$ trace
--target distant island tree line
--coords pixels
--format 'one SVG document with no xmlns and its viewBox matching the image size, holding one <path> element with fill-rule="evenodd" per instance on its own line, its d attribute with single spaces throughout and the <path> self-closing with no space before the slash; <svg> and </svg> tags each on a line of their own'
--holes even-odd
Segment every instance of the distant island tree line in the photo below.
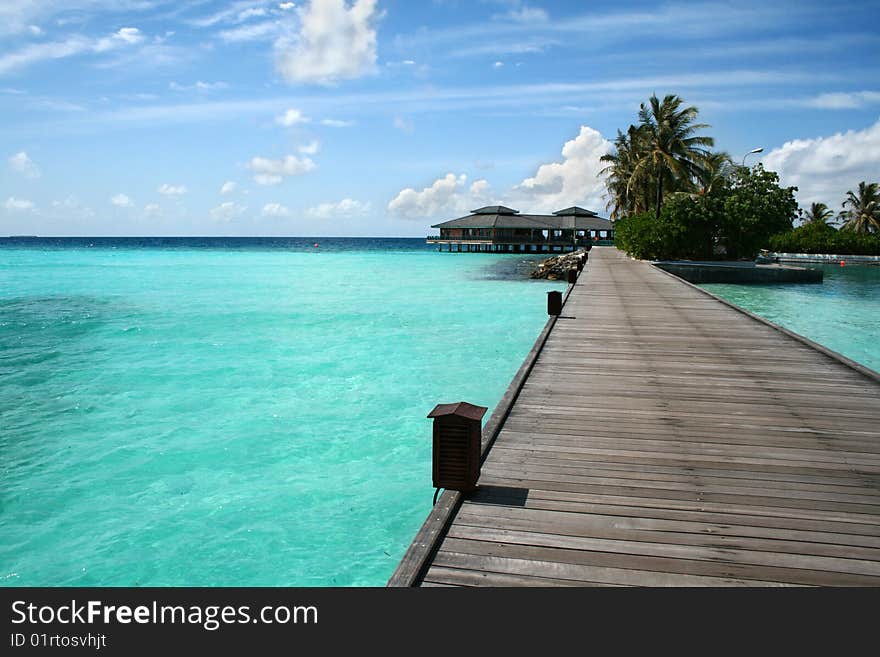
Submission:
<svg viewBox="0 0 880 657">
<path fill-rule="evenodd" d="M 630 125 L 626 132 L 618 131 L 612 150 L 602 158 L 609 199 L 607 208 L 614 222 L 616 245 L 634 257 L 645 259 L 731 259 L 754 258 L 763 248 L 781 252 L 880 255 L 880 184 L 860 182 L 856 191 L 848 191 L 837 216 L 825 203 L 813 203 L 805 213 L 794 198 L 797 187 L 780 187 L 778 175 L 758 164 L 751 168 L 735 163 L 727 152 L 713 151 L 714 139 L 702 133 L 710 125 L 698 122 L 698 108 L 686 105 L 679 95 L 667 95 L 661 100 L 655 95 L 640 105 L 637 125 Z"/>
</svg>

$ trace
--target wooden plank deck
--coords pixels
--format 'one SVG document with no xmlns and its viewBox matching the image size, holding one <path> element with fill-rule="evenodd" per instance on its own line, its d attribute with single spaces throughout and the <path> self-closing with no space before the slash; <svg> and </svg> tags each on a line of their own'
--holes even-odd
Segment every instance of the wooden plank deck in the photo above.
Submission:
<svg viewBox="0 0 880 657">
<path fill-rule="evenodd" d="M 412 583 L 429 586 L 770 586 L 787 585 L 880 586 L 880 382 L 872 372 L 851 367 L 823 351 L 731 307 L 649 264 L 630 260 L 614 248 L 594 248 L 587 269 L 575 285 L 486 456 L 477 493 L 444 499 L 446 519 L 433 526 L 425 560 Z"/>
</svg>

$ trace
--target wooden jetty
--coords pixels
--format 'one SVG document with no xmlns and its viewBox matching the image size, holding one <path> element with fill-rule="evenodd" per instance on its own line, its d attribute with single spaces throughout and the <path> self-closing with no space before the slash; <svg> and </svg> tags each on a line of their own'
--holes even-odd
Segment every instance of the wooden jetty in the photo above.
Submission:
<svg viewBox="0 0 880 657">
<path fill-rule="evenodd" d="M 593 248 L 587 268 L 568 292 L 561 317 L 551 320 L 483 431 L 483 469 L 476 492 L 444 491 L 390 580 L 389 586 L 758 586 L 777 585 L 880 586 L 880 378 L 875 372 L 738 309 L 648 263 L 633 261 L 614 248 Z"/>
</svg>

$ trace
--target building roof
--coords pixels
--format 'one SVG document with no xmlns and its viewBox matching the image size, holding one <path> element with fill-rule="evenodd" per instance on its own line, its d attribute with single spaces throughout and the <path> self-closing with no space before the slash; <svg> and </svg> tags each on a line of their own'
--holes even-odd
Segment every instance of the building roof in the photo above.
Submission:
<svg viewBox="0 0 880 657">
<path fill-rule="evenodd" d="M 599 216 L 596 212 L 576 206 L 573 206 L 568 208 L 551 213 L 556 216 Z"/>
<path fill-rule="evenodd" d="M 527 215 L 503 206 L 490 206 L 474 211 L 469 215 L 433 225 L 432 228 L 521 228 L 541 230 L 549 230 L 572 229 L 572 218 L 575 230 L 608 230 L 614 228 L 609 220 L 598 216 L 595 212 L 577 207 L 568 208 L 549 215 Z M 506 212 L 496 212 L 502 209 Z"/>
<path fill-rule="evenodd" d="M 471 211 L 472 214 L 490 214 L 511 215 L 518 214 L 520 211 L 503 206 L 487 206 Z"/>
</svg>

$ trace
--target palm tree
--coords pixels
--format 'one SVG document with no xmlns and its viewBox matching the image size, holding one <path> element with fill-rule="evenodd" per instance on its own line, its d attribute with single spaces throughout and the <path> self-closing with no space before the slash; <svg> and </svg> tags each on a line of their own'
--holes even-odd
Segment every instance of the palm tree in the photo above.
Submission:
<svg viewBox="0 0 880 657">
<path fill-rule="evenodd" d="M 696 177 L 697 178 L 698 192 L 702 196 L 710 193 L 727 182 L 733 175 L 736 170 L 736 166 L 732 161 L 728 153 L 721 151 L 708 153 L 703 159 L 702 166 Z"/>
<path fill-rule="evenodd" d="M 809 224 L 814 224 L 829 225 L 834 216 L 832 210 L 824 203 L 812 203 L 810 208 L 805 214 L 805 219 L 804 223 Z"/>
<path fill-rule="evenodd" d="M 868 183 L 861 181 L 858 187 L 858 192 L 848 191 L 846 199 L 842 205 L 844 209 L 840 214 L 840 218 L 844 220 L 841 230 L 848 230 L 860 233 L 880 232 L 880 185 L 876 183 Z"/>
<path fill-rule="evenodd" d="M 693 181 L 701 174 L 704 162 L 709 153 L 707 149 L 715 144 L 711 137 L 694 134 L 709 125 L 694 122 L 699 112 L 695 106 L 683 107 L 683 100 L 679 96 L 669 94 L 661 101 L 653 94 L 648 105 L 641 103 L 639 112 L 640 128 L 643 136 L 645 149 L 636 163 L 633 172 L 634 177 L 648 175 L 653 179 L 656 194 L 655 216 L 659 218 L 665 184 L 668 191 L 688 191 L 693 188 Z"/>
<path fill-rule="evenodd" d="M 652 186 L 647 172 L 635 175 L 635 168 L 643 149 L 643 135 L 636 126 L 631 125 L 625 134 L 618 130 L 613 152 L 602 156 L 600 160 L 609 164 L 599 172 L 607 178 L 606 186 L 611 196 L 606 207 L 611 210 L 610 217 L 615 219 L 632 214 L 646 211 L 650 204 L 650 190 Z"/>
</svg>

